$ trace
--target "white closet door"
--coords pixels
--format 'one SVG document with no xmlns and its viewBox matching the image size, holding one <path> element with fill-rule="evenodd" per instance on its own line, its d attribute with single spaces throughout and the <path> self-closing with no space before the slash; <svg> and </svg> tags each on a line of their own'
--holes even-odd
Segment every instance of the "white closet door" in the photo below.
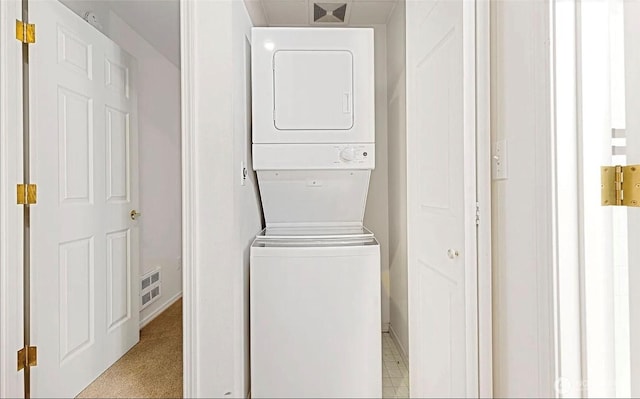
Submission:
<svg viewBox="0 0 640 399">
<path fill-rule="evenodd" d="M 30 2 L 29 19 L 37 25 L 37 42 L 30 47 L 31 151 L 32 181 L 38 184 L 38 203 L 31 209 L 32 253 L 32 335 L 31 342 L 39 349 L 38 366 L 32 370 L 32 393 L 34 397 L 74 397 L 136 343 L 139 339 L 138 284 L 138 223 L 130 218 L 129 212 L 138 206 L 137 175 L 136 101 L 133 86 L 134 59 L 58 1 Z"/>
<path fill-rule="evenodd" d="M 458 0 L 444 1 L 408 1 L 406 8 L 407 32 L 407 150 L 408 172 L 408 239 L 410 378 L 412 397 L 465 397 L 478 395 L 477 303 L 475 197 L 475 2 Z"/>
</svg>

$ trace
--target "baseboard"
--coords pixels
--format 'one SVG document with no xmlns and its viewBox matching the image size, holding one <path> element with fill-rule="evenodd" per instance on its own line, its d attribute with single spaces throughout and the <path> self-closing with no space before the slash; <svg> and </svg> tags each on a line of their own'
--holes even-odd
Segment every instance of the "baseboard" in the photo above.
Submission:
<svg viewBox="0 0 640 399">
<path fill-rule="evenodd" d="M 390 323 L 389 328 L 389 332 L 392 339 L 398 348 L 399 348 L 401 356 L 403 357 L 403 359 L 407 365 L 409 364 L 409 360 L 407 352 L 403 345 L 401 343 L 395 331 L 394 330 L 392 325 Z"/>
<path fill-rule="evenodd" d="M 141 329 L 162 313 L 165 310 L 172 305 L 182 297 L 182 292 L 179 292 L 171 298 L 163 305 L 150 314 L 144 319 L 140 320 L 140 324 L 139 328 Z"/>
<path fill-rule="evenodd" d="M 390 323 L 388 322 L 383 322 L 382 325 L 382 333 L 388 333 L 390 328 Z"/>
</svg>

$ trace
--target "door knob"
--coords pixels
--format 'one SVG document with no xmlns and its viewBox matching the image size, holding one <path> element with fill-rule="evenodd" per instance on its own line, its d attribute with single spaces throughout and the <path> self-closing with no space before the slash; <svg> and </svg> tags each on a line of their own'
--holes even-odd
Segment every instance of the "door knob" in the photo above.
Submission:
<svg viewBox="0 0 640 399">
<path fill-rule="evenodd" d="M 459 252 L 456 250 L 452 249 L 448 249 L 447 254 L 447 255 L 450 259 L 454 259 L 459 256 Z"/>
<path fill-rule="evenodd" d="M 130 214 L 130 218 L 133 220 L 136 220 L 137 217 L 142 215 L 140 214 L 142 213 L 139 213 L 135 210 L 131 210 Z"/>
</svg>

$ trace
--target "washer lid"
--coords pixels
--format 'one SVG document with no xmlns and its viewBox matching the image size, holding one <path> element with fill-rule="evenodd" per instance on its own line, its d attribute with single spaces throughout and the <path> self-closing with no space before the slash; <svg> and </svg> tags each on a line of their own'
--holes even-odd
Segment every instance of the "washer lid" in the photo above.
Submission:
<svg viewBox="0 0 640 399">
<path fill-rule="evenodd" d="M 370 230 L 365 227 L 361 226 L 356 227 L 352 226 L 346 226 L 342 227 L 338 226 L 320 227 L 315 227 L 302 226 L 298 227 L 280 227 L 266 228 L 256 236 L 257 240 L 271 241 L 284 240 L 300 240 L 304 239 L 313 240 L 330 240 L 334 239 L 341 240 L 368 239 L 373 238 L 374 234 Z"/>
<path fill-rule="evenodd" d="M 309 240 L 305 239 L 287 240 L 255 240 L 252 246 L 254 248 L 308 248 L 353 247 L 370 247 L 379 245 L 375 238 L 362 238 L 360 239 L 345 239 Z"/>
<path fill-rule="evenodd" d="M 379 245 L 372 232 L 363 226 L 359 228 L 279 228 L 265 229 L 256 236 L 252 247 L 267 248 L 271 247 L 275 248 L 279 247 L 298 248 L 335 247 L 342 247 L 365 246 Z"/>
</svg>

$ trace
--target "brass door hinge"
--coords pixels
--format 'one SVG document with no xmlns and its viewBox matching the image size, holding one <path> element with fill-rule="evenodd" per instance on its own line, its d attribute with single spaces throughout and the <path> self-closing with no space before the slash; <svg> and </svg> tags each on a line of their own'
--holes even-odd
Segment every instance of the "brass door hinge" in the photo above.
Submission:
<svg viewBox="0 0 640 399">
<path fill-rule="evenodd" d="M 16 39 L 23 43 L 28 44 L 35 43 L 35 24 L 31 24 L 25 23 L 19 20 L 16 20 Z"/>
<path fill-rule="evenodd" d="M 37 203 L 37 184 L 17 184 L 17 205 L 31 205 Z"/>
<path fill-rule="evenodd" d="M 640 207 L 640 165 L 621 166 L 605 166 L 601 167 L 601 204 L 604 206 L 621 206 Z"/>
<path fill-rule="evenodd" d="M 21 349 L 17 352 L 17 370 L 19 371 L 27 367 L 32 367 L 37 365 L 37 347 L 33 346 L 28 346 Z"/>
</svg>

